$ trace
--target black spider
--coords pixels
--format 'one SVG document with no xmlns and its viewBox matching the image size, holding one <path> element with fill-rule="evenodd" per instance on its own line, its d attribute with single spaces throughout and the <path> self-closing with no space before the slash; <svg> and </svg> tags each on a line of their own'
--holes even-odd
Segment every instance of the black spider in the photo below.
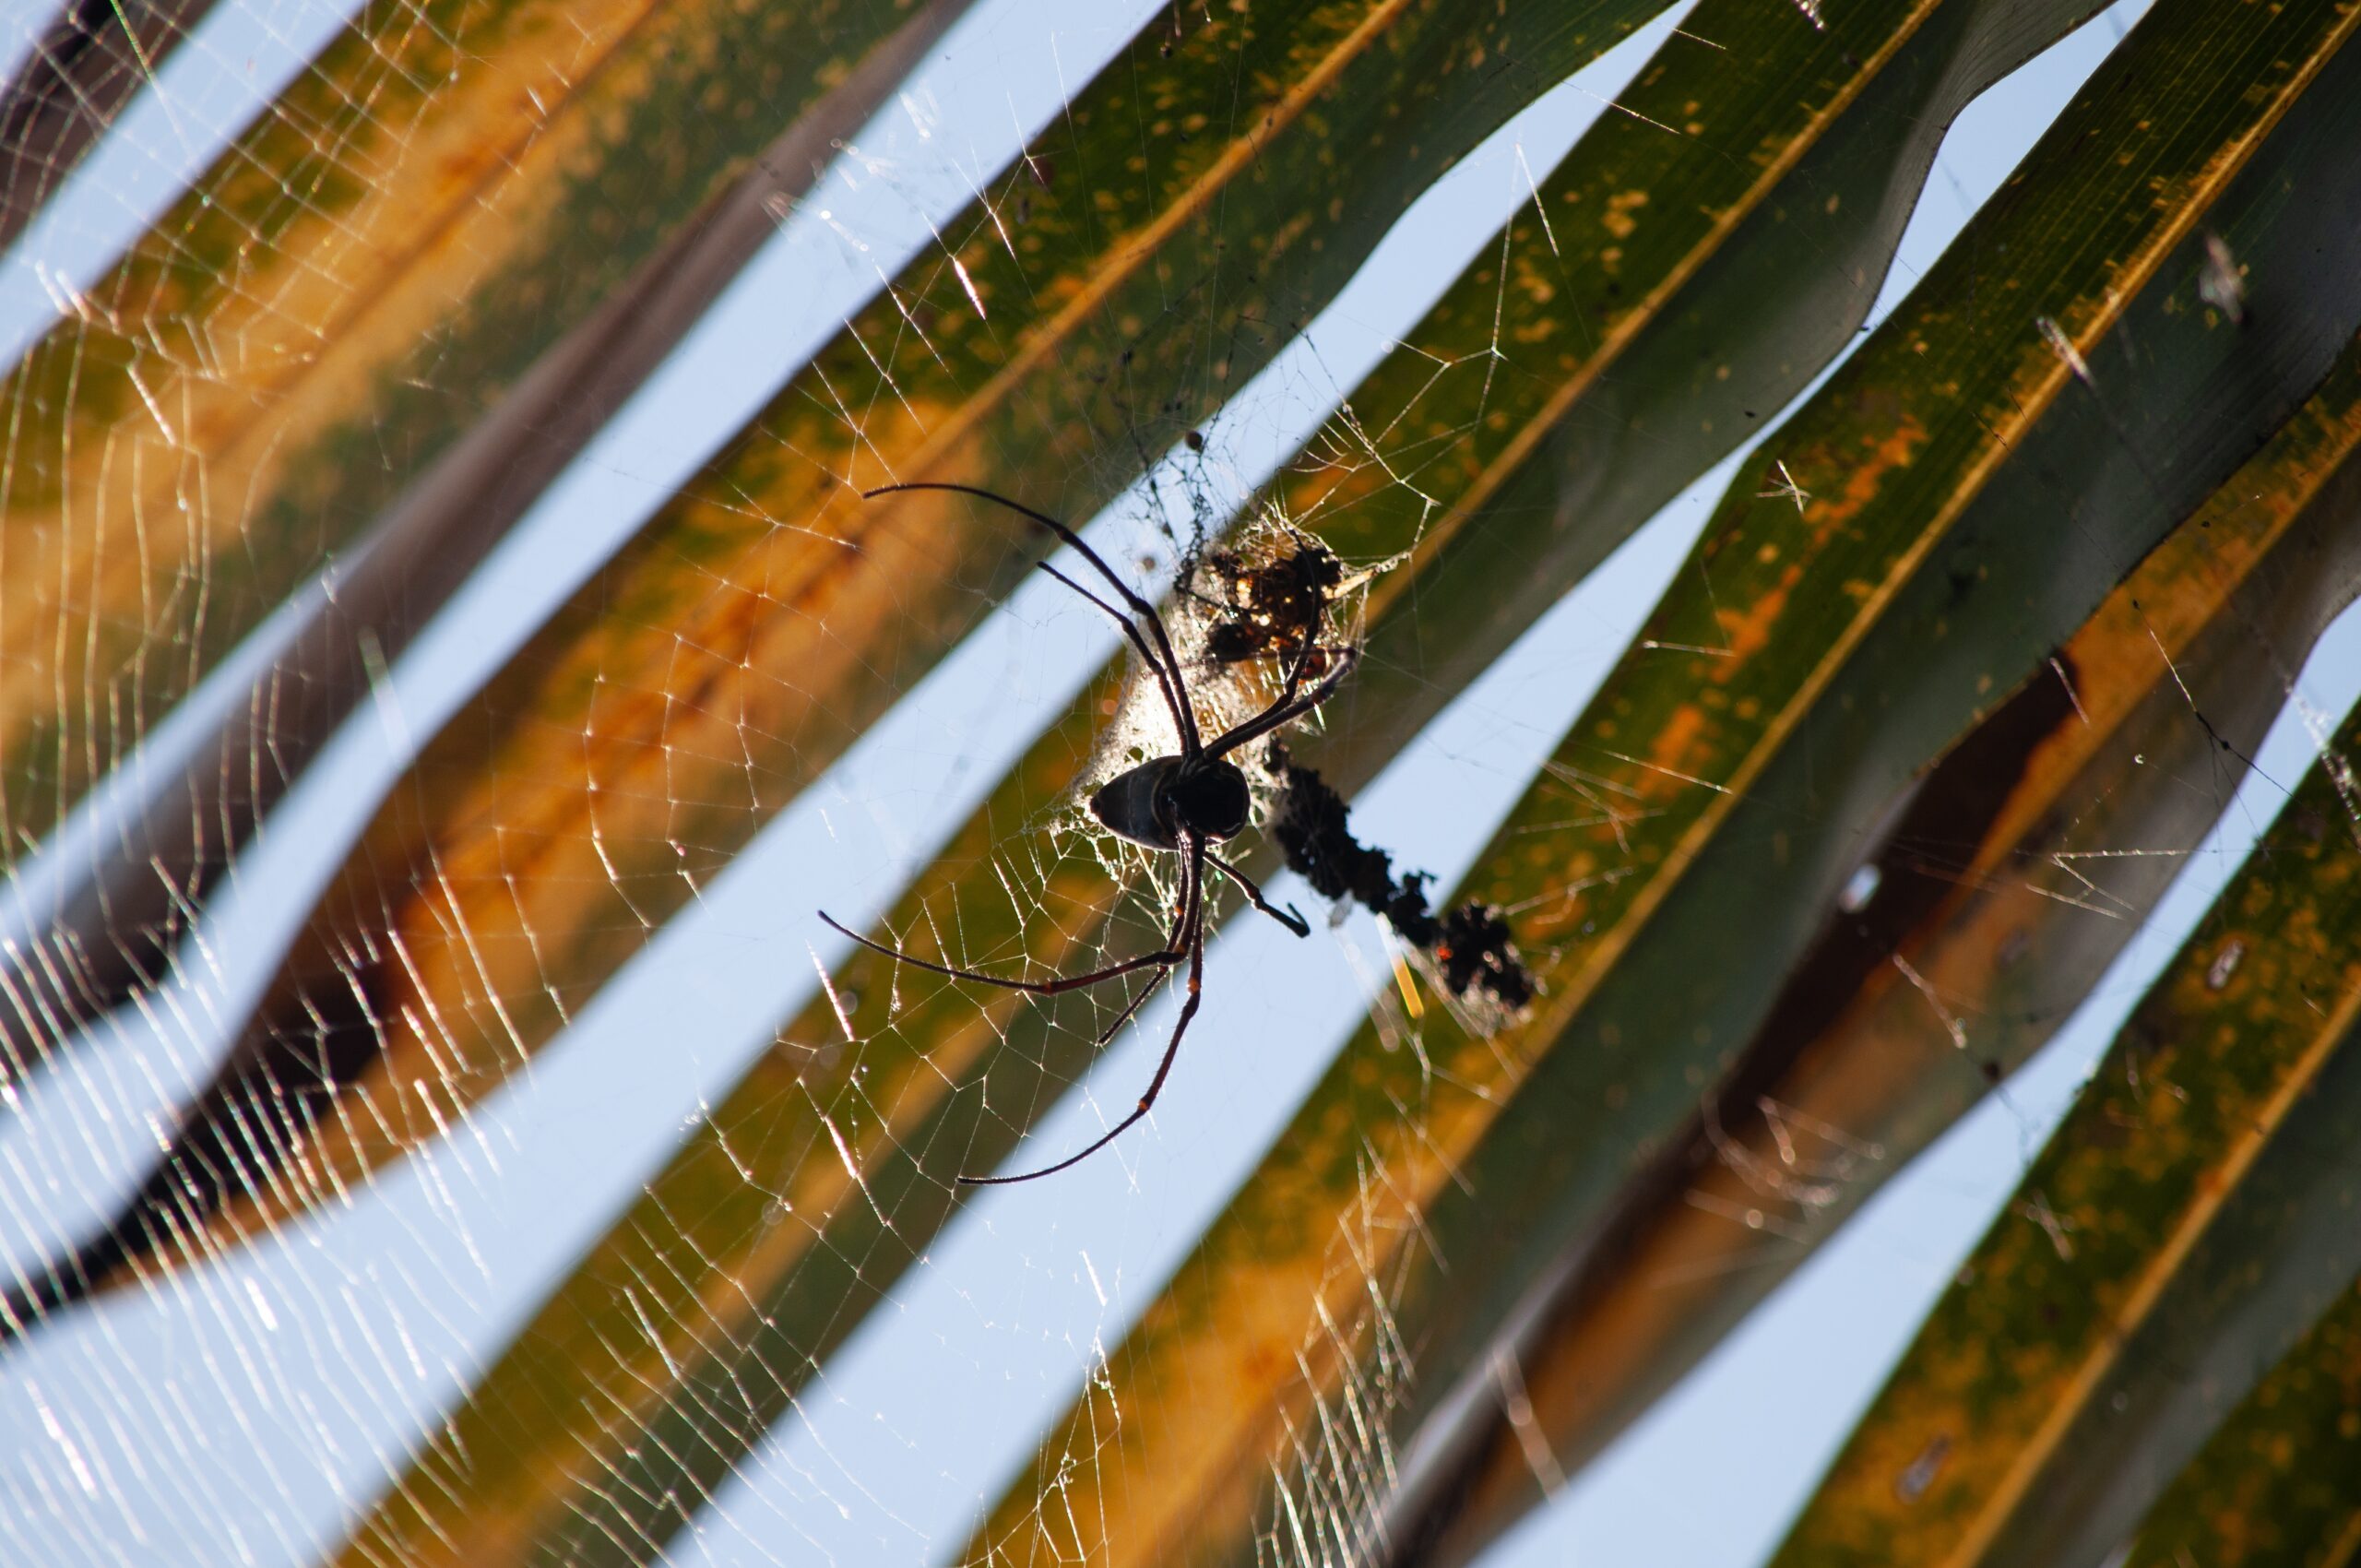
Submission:
<svg viewBox="0 0 2361 1568">
<path fill-rule="evenodd" d="M 1182 856 L 1176 920 L 1163 947 L 1085 974 L 1040 981 L 1014 980 L 919 959 L 854 932 L 822 911 L 823 921 L 867 947 L 931 972 L 1038 995 L 1057 995 L 1152 968 L 1158 972 L 1123 1008 L 1093 1045 L 1101 1047 L 1130 1020 L 1177 965 L 1188 962 L 1188 994 L 1163 1056 L 1133 1111 L 1082 1151 L 1048 1167 L 1012 1177 L 959 1176 L 964 1185 L 1007 1184 L 1054 1174 L 1089 1157 L 1148 1114 L 1173 1064 L 1183 1035 L 1200 1004 L 1204 943 L 1204 870 L 1208 861 L 1240 888 L 1254 907 L 1303 937 L 1310 927 L 1299 911 L 1270 906 L 1256 884 L 1208 847 L 1235 837 L 1248 826 L 1251 800 L 1245 775 L 1226 754 L 1306 715 L 1330 695 L 1355 664 L 1356 650 L 1315 648 L 1318 617 L 1307 618 L 1277 698 L 1260 712 L 1208 742 L 1201 738 L 1180 660 L 1156 608 L 1130 588 L 1075 532 L 1042 513 L 979 488 L 955 483 L 909 483 L 867 491 L 864 498 L 899 492 L 937 491 L 966 494 L 1000 505 L 1033 521 L 1074 549 L 1115 589 L 1128 615 L 1045 562 L 1037 566 L 1114 618 L 1157 684 L 1180 736 L 1180 752 L 1141 763 L 1101 785 L 1087 803 L 1095 818 L 1131 843 Z M 1309 692 L 1300 687 L 1315 653 L 1321 655 L 1325 672 Z"/>
</svg>

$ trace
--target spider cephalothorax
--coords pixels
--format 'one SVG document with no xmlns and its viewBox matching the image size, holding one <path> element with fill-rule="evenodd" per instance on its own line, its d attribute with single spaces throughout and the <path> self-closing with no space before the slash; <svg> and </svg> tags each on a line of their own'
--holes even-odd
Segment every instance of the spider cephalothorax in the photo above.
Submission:
<svg viewBox="0 0 2361 1568">
<path fill-rule="evenodd" d="M 909 483 L 870 492 L 940 491 L 971 495 L 1014 510 L 1063 540 L 1112 588 L 1126 609 L 1118 608 L 1045 562 L 1038 566 L 1116 620 L 1172 720 L 1179 750 L 1142 762 L 1101 784 L 1089 801 L 1090 813 L 1108 829 L 1132 843 L 1180 857 L 1173 926 L 1161 948 L 1084 974 L 1042 980 L 1021 980 L 923 960 L 851 931 L 822 912 L 825 923 L 878 952 L 931 972 L 1037 995 L 1056 995 L 1147 969 L 1156 971 L 1148 984 L 1128 1001 L 1096 1043 L 1102 1045 L 1127 1023 L 1172 968 L 1188 964 L 1187 996 L 1158 1067 L 1133 1111 L 1079 1153 L 1043 1169 L 1011 1177 L 960 1176 L 962 1183 L 991 1184 L 1026 1181 L 1063 1170 L 1104 1146 L 1147 1114 L 1172 1067 L 1181 1039 L 1200 1004 L 1205 935 L 1204 873 L 1208 864 L 1237 885 L 1253 906 L 1303 937 L 1311 928 L 1299 911 L 1271 906 L 1252 881 L 1210 849 L 1245 830 L 1252 801 L 1244 772 L 1226 755 L 1313 711 L 1335 689 L 1356 662 L 1355 649 L 1320 646 L 1323 598 L 1341 573 L 1326 571 L 1298 585 L 1284 621 L 1270 612 L 1271 593 L 1243 596 L 1232 612 L 1253 610 L 1252 628 L 1285 662 L 1280 692 L 1263 710 L 1209 741 L 1201 734 L 1180 659 L 1159 614 L 1069 528 L 1041 513 L 976 487 L 949 483 Z"/>
</svg>

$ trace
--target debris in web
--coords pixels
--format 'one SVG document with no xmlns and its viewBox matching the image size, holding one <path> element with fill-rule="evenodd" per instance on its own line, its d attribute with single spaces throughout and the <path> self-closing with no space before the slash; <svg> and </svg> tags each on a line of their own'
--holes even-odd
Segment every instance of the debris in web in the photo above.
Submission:
<svg viewBox="0 0 2361 1568">
<path fill-rule="evenodd" d="M 1242 721 L 1267 704 L 1284 670 L 1299 682 L 1325 679 L 1356 647 L 1362 589 L 1396 561 L 1350 568 L 1324 545 L 1276 514 L 1265 512 L 1220 548 L 1192 547 L 1184 554 L 1168 619 L 1181 665 L 1205 671 L 1188 690 L 1200 719 L 1222 728 Z M 1331 901 L 1355 901 L 1382 918 L 1451 999 L 1479 1015 L 1516 1013 L 1536 994 L 1533 980 L 1516 954 L 1503 913 L 1474 900 L 1438 913 L 1429 900 L 1430 873 L 1394 873 L 1390 853 L 1356 841 L 1347 826 L 1347 805 L 1315 770 L 1297 763 L 1275 735 L 1247 769 L 1260 806 L 1255 814 L 1293 868 Z M 1097 761 L 1084 772 L 1083 792 L 1148 756 L 1169 753 L 1177 740 L 1161 722 L 1153 685 L 1134 680 L 1115 722 L 1102 732 Z M 1500 1019 L 1480 1016 L 1469 1021 L 1488 1032 Z"/>
<path fill-rule="evenodd" d="M 1319 541 L 1306 540 L 1293 551 L 1257 567 L 1233 550 L 1214 551 L 1204 557 L 1200 571 L 1214 591 L 1196 596 L 1216 613 L 1204 638 L 1204 656 L 1225 667 L 1258 659 L 1302 656 L 1306 678 L 1326 673 L 1330 650 L 1311 645 L 1346 575 L 1342 563 Z"/>
<path fill-rule="evenodd" d="M 1335 674 L 1338 660 L 1353 658 L 1367 587 L 1399 558 L 1352 567 L 1273 507 L 1252 514 L 1228 541 L 1210 548 L 1200 536 L 1182 548 L 1173 597 L 1162 612 L 1180 664 L 1190 672 L 1186 695 L 1199 723 L 1218 731 L 1244 722 L 1271 705 L 1291 680 L 1307 688 Z M 1133 680 L 1077 790 L 1078 802 L 1109 778 L 1152 756 L 1170 754 L 1179 744 L 1157 682 Z M 1257 820 L 1267 820 L 1276 780 L 1248 764 L 1248 778 L 1258 802 Z M 1091 831 L 1086 814 L 1075 812 L 1075 826 Z"/>
<path fill-rule="evenodd" d="M 2244 273 L 2225 241 L 2217 233 L 2208 232 L 2204 237 L 2205 259 L 2201 270 L 2198 290 L 2201 299 L 2226 317 L 2235 326 L 2244 325 L 2246 317 L 2246 290 Z"/>
<path fill-rule="evenodd" d="M 1436 974 L 1453 998 L 1465 1000 L 1477 990 L 1512 1013 L 1532 1001 L 1535 986 L 1514 948 L 1505 919 L 1492 907 L 1475 901 L 1465 902 L 1438 916 L 1432 911 L 1427 890 L 1433 878 L 1422 871 L 1394 875 L 1389 852 L 1357 841 L 1347 826 L 1348 806 L 1315 770 L 1296 762 L 1275 739 L 1267 749 L 1264 765 L 1281 786 L 1272 831 L 1290 865 L 1327 899 L 1356 901 L 1384 920 L 1394 932 L 1430 959 Z"/>
</svg>

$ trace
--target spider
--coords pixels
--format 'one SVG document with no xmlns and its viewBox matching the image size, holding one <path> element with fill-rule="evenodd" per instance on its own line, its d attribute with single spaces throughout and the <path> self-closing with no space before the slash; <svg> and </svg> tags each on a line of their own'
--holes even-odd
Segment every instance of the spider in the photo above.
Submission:
<svg viewBox="0 0 2361 1568">
<path fill-rule="evenodd" d="M 1202 738 L 1181 664 L 1157 610 L 1125 584 L 1098 554 L 1068 527 L 1038 511 L 977 487 L 945 482 L 893 484 L 864 493 L 864 499 L 899 492 L 935 491 L 970 495 L 1016 512 L 1070 546 L 1115 590 L 1123 611 L 1044 561 L 1036 566 L 1114 619 L 1157 685 L 1179 735 L 1180 751 L 1142 762 L 1104 783 L 1089 799 L 1088 811 L 1109 830 L 1134 845 L 1180 856 L 1180 878 L 1174 921 L 1162 947 L 1083 974 L 1027 981 L 928 961 L 860 934 L 822 911 L 820 918 L 836 931 L 879 953 L 933 973 L 1035 995 L 1057 995 L 1152 968 L 1157 972 L 1093 1043 L 1101 1048 L 1129 1022 L 1175 968 L 1187 963 L 1187 995 L 1158 1065 L 1133 1111 L 1080 1152 L 1043 1168 L 1012 1176 L 959 1175 L 964 1185 L 1013 1184 L 1059 1173 L 1097 1152 L 1148 1114 L 1169 1075 L 1186 1031 L 1200 1004 L 1205 934 L 1204 881 L 1207 863 L 1237 885 L 1252 906 L 1303 938 L 1310 925 L 1292 905 L 1283 911 L 1270 904 L 1255 883 L 1210 847 L 1236 837 L 1249 825 L 1251 800 L 1245 774 L 1227 754 L 1311 712 L 1333 693 L 1357 661 L 1356 649 L 1315 649 L 1318 616 L 1307 617 L 1276 698 L 1257 714 L 1209 741 Z M 1301 685 L 1316 653 L 1325 666 L 1320 681 L 1307 691 Z"/>
</svg>

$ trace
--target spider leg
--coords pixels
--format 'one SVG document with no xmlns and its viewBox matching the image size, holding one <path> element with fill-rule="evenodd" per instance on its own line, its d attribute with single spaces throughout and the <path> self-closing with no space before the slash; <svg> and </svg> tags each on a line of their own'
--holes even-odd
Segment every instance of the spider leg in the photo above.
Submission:
<svg viewBox="0 0 2361 1568">
<path fill-rule="evenodd" d="M 1033 508 L 978 487 L 951 482 L 916 481 L 882 486 L 863 493 L 864 499 L 895 493 L 930 491 L 966 494 L 999 505 L 1043 527 L 1071 547 L 1113 588 L 1125 605 L 1150 626 L 1174 686 L 1181 682 L 1181 669 L 1157 610 L 1113 572 L 1106 561 L 1068 526 Z M 1185 750 L 1192 754 L 1200 748 L 1201 737 L 1186 702 L 1178 704 L 1176 716 L 1181 719 L 1181 735 Z"/>
<path fill-rule="evenodd" d="M 1290 904 L 1284 912 L 1269 904 L 1258 885 L 1237 868 L 1208 849 L 1205 853 L 1212 864 L 1240 887 L 1254 908 L 1271 917 L 1300 938 L 1308 936 L 1310 928 L 1304 917 Z"/>
<path fill-rule="evenodd" d="M 1155 676 L 1166 704 L 1176 723 L 1176 732 L 1184 737 L 1191 733 L 1192 723 L 1182 718 L 1187 709 L 1173 682 L 1133 620 L 1046 562 L 1036 563 L 1037 569 L 1070 588 L 1114 619 L 1141 657 L 1147 669 Z"/>
<path fill-rule="evenodd" d="M 927 961 L 860 934 L 820 910 L 820 918 L 833 929 L 869 948 L 903 963 L 947 977 L 983 983 L 1008 990 L 1039 995 L 1056 995 L 1150 967 L 1170 968 L 1187 956 L 1185 948 L 1176 944 L 1186 920 L 1180 923 L 1164 949 L 1137 956 L 1082 975 L 1063 977 L 1045 981 L 1021 980 Z"/>
<path fill-rule="evenodd" d="M 1311 691 L 1295 696 L 1284 691 L 1278 699 L 1260 714 L 1223 734 L 1204 748 L 1204 755 L 1214 759 L 1287 723 L 1321 706 L 1357 664 L 1358 651 L 1349 647 L 1336 650 L 1336 666 Z"/>
<path fill-rule="evenodd" d="M 1159 966 L 1137 995 L 1130 1000 L 1115 1017 L 1093 1041 L 1093 1051 L 1105 1047 L 1137 1013 L 1171 973 L 1171 965 Z M 1167 940 L 1167 949 L 1179 953 L 1188 913 L 1185 897 L 1181 909 L 1176 912 L 1176 924 Z"/>
<path fill-rule="evenodd" d="M 901 962 L 953 978 L 970 980 L 1032 994 L 1055 995 L 1150 967 L 1159 968 L 1158 980 L 1188 953 L 1183 939 L 1189 926 L 1192 906 L 1201 890 L 1198 883 L 1190 881 L 1191 862 L 1184 861 L 1182 897 L 1162 949 L 1090 973 L 1046 981 L 1018 980 L 924 960 L 856 932 L 823 911 L 817 911 L 825 924 L 861 944 Z M 1196 874 L 1201 882 L 1201 867 Z"/>
<path fill-rule="evenodd" d="M 1294 658 L 1288 661 L 1281 692 L 1265 712 L 1286 707 L 1295 700 L 1310 657 L 1316 648 L 1319 625 L 1316 616 L 1303 627 Z"/>
<path fill-rule="evenodd" d="M 1093 1050 L 1102 1048 L 1111 1040 L 1150 998 L 1172 971 L 1169 966 L 1157 969 L 1137 996 L 1129 1001 L 1109 1025 L 1094 1039 Z"/>
<path fill-rule="evenodd" d="M 1203 861 L 1205 851 L 1203 840 L 1192 837 L 1189 865 L 1190 891 L 1185 944 L 1190 956 L 1188 992 L 1174 1029 L 1154 1075 L 1133 1110 L 1106 1133 L 1080 1151 L 1048 1167 L 1014 1176 L 959 1176 L 958 1183 L 974 1186 L 1013 1184 L 1035 1180 L 1066 1170 L 1103 1148 L 1149 1113 L 1174 1064 L 1183 1036 L 1201 1003 L 1204 959 L 1203 906 Z"/>
</svg>

